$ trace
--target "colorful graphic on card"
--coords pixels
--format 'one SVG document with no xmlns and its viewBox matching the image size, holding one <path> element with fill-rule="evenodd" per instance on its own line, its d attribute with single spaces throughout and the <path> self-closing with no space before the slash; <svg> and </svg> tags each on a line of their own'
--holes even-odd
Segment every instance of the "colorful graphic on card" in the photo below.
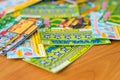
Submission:
<svg viewBox="0 0 120 80">
<path fill-rule="evenodd" d="M 120 26 L 116 26 L 114 25 L 108 24 L 101 22 L 98 21 L 100 17 L 100 13 L 98 12 L 94 12 L 90 14 L 91 18 L 90 16 L 91 20 L 91 23 L 93 27 L 92 31 L 93 33 L 94 38 L 106 38 L 111 39 L 120 40 Z"/>
<path fill-rule="evenodd" d="M 47 57 L 43 58 L 26 58 L 23 60 L 29 63 L 44 69 L 54 73 L 58 72 L 63 69 L 67 66 L 69 65 L 82 55 L 93 46 L 91 45 L 87 45 L 85 46 L 65 46 L 67 47 L 63 46 L 60 47 L 56 46 L 50 46 L 45 48 L 47 55 Z"/>
<path fill-rule="evenodd" d="M 1 7 L 0 5 L 0 17 L 4 16 L 4 14 L 12 12 L 26 7 L 38 2 L 42 0 L 1 0 L 0 3 Z"/>
<path fill-rule="evenodd" d="M 94 39 L 92 35 L 92 30 L 84 29 L 85 30 L 81 29 L 83 30 L 77 29 L 39 29 L 38 31 L 41 41 L 41 43 L 45 44 L 54 45 L 83 45 L 98 44 L 105 44 L 110 43 L 110 40 L 106 39 Z"/>
<path fill-rule="evenodd" d="M 37 20 L 38 19 L 32 18 L 28 18 L 18 17 L 14 20 L 15 21 L 9 24 L 6 24 L 5 28 L 3 28 L 0 32 L 0 54 L 4 55 L 5 54 L 11 49 L 17 45 L 18 45 L 28 38 L 28 37 L 36 31 L 38 27 L 40 27 L 42 24 L 42 22 Z"/>
<path fill-rule="evenodd" d="M 31 6 L 22 10 L 21 13 L 21 15 L 27 17 L 27 16 L 30 17 L 35 17 L 42 18 L 40 17 L 44 18 L 48 18 L 63 17 L 74 17 L 79 16 L 79 10 L 77 6 L 75 5 L 68 4 L 60 5 L 53 4 L 48 2 L 48 4 L 46 1 L 46 4 L 42 3 L 37 4 L 33 6 Z"/>
<path fill-rule="evenodd" d="M 20 45 L 12 49 L 11 51 L 7 52 L 7 58 L 11 59 L 18 58 L 27 58 L 42 57 L 46 57 L 46 53 L 44 48 L 45 46 L 44 45 L 40 43 L 39 37 L 37 32 L 35 33 L 28 39 L 23 43 Z"/>
<path fill-rule="evenodd" d="M 120 26 L 120 5 L 119 7 L 120 3 L 119 1 L 119 3 L 116 7 L 115 9 L 108 18 L 109 19 L 105 22 L 115 25 Z"/>
<path fill-rule="evenodd" d="M 44 18 L 42 22 L 43 22 L 43 26 L 41 27 L 46 28 L 54 29 L 59 28 L 73 28 L 77 29 L 75 28 L 80 29 L 91 29 L 91 24 L 89 18 L 81 17 L 72 17 L 70 18 Z"/>
<path fill-rule="evenodd" d="M 104 12 L 103 11 L 103 16 L 101 16 L 100 20 L 104 22 L 106 22 L 106 20 L 110 17 L 113 12 L 114 14 L 114 11 L 117 6 L 118 4 L 119 6 L 119 1 L 117 0 L 107 0 L 103 2 L 102 9 Z M 115 11 L 115 13 L 116 13 L 116 12 Z"/>
</svg>

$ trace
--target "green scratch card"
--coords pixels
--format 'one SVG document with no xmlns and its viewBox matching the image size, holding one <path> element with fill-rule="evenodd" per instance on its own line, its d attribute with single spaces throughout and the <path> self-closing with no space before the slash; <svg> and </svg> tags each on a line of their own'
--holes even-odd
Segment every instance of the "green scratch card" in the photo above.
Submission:
<svg viewBox="0 0 120 80">
<path fill-rule="evenodd" d="M 93 46 L 91 45 L 87 45 L 85 46 L 65 46 L 67 47 L 61 46 L 62 47 L 54 46 L 49 46 L 45 48 L 47 55 L 47 57 L 43 58 L 25 58 L 24 61 L 25 61 L 39 67 L 49 71 L 55 73 L 63 69 L 74 61 L 82 55 L 89 49 Z"/>
<path fill-rule="evenodd" d="M 40 17 L 44 18 L 48 18 L 61 17 L 72 17 L 79 16 L 79 11 L 78 6 L 69 4 L 62 5 L 58 5 L 54 4 L 47 2 L 49 3 L 43 4 L 45 3 L 40 3 L 36 5 L 32 6 L 29 7 L 24 9 L 21 11 L 20 12 L 21 15 L 25 17 L 28 17 L 26 16 L 31 17 L 35 17 L 42 18 Z"/>
<path fill-rule="evenodd" d="M 45 44 L 54 45 L 84 45 L 99 44 L 106 44 L 110 43 L 110 40 L 106 39 L 97 39 L 93 38 L 92 31 L 93 30 L 90 30 L 86 29 L 88 30 L 84 29 L 85 30 L 81 29 L 83 30 L 77 29 L 39 29 L 38 31 L 41 41 L 41 43 Z"/>
</svg>

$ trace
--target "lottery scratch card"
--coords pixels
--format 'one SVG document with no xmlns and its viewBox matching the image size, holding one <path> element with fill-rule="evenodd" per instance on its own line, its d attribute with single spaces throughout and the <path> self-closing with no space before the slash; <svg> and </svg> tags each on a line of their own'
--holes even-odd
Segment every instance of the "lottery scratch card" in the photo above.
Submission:
<svg viewBox="0 0 120 80">
<path fill-rule="evenodd" d="M 85 46 L 65 46 L 67 47 L 63 46 L 60 47 L 56 46 L 50 46 L 45 48 L 46 52 L 48 56 L 44 58 L 27 58 L 23 60 L 25 61 L 39 67 L 49 71 L 55 73 L 63 69 L 67 66 L 69 65 L 82 55 L 93 46 L 91 45 L 87 45 Z"/>
<path fill-rule="evenodd" d="M 37 2 L 42 1 L 40 0 L 1 0 L 0 3 L 0 16 L 1 18 L 4 14 L 12 12 L 26 7 L 31 5 Z"/>
<path fill-rule="evenodd" d="M 120 26 L 116 26 L 114 25 L 108 24 L 101 22 L 98 21 L 100 13 L 99 12 L 95 12 L 90 14 L 91 18 L 91 22 L 93 27 L 93 30 L 92 28 L 94 38 L 106 38 L 111 39 L 120 40 Z"/>
<path fill-rule="evenodd" d="M 30 39 L 27 39 L 24 43 L 20 45 L 15 48 L 14 47 L 11 51 L 7 52 L 7 58 L 11 59 L 14 58 L 29 58 L 32 57 L 30 58 L 39 57 L 46 57 L 46 53 L 44 49 L 44 47 L 41 43 L 40 45 L 40 41 L 38 37 L 39 37 L 37 31 L 35 34 L 30 37 Z"/>
<path fill-rule="evenodd" d="M 94 39 L 92 35 L 92 30 L 87 30 L 73 29 L 39 29 L 38 31 L 40 36 L 41 42 L 41 43 L 45 44 L 54 45 L 83 45 L 98 44 L 105 44 L 110 43 L 110 40 L 106 39 Z"/>
<path fill-rule="evenodd" d="M 41 26 L 42 23 L 36 19 L 32 18 L 25 18 L 19 17 L 17 18 L 16 18 L 15 22 L 8 24 L 5 25 L 8 27 L 6 27 L 0 31 L 0 54 L 3 55 L 5 54 L 11 49 L 17 45 L 18 45 L 28 38 L 29 36 L 35 32 L 37 28 Z"/>
<path fill-rule="evenodd" d="M 72 17 L 79 16 L 79 10 L 77 6 L 75 5 L 66 4 L 64 5 L 58 5 L 50 3 L 45 2 L 47 3 L 46 4 L 42 3 L 36 4 L 38 5 L 31 6 L 27 8 L 22 10 L 21 13 L 21 14 L 24 18 L 24 16 L 32 17 L 36 17 L 41 18 L 42 17 L 43 18 L 47 18 L 62 17 Z"/>
</svg>

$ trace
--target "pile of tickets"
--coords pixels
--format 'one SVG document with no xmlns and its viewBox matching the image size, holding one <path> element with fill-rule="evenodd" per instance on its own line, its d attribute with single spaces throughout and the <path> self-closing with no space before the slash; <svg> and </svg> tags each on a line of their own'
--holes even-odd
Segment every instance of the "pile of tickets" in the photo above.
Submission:
<svg viewBox="0 0 120 80">
<path fill-rule="evenodd" d="M 116 40 L 120 40 L 120 1 L 118 0 L 64 0 L 43 0 L 45 1 L 39 0 L 0 0 L 0 55 L 5 55 L 9 59 L 21 59 L 27 62 L 44 69 L 49 71 L 55 73 L 61 70 L 73 62 L 82 55 L 94 45 L 110 44 L 111 43 L 110 39 Z"/>
</svg>

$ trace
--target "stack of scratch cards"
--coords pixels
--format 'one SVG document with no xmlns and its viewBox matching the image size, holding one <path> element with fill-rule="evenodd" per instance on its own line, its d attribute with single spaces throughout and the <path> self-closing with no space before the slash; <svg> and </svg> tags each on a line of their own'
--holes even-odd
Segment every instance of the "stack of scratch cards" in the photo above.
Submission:
<svg viewBox="0 0 120 80">
<path fill-rule="evenodd" d="M 0 7 L 0 17 L 1 15 L 0 22 L 0 55 L 6 55 L 8 59 L 20 59 L 33 65 L 46 70 L 54 73 L 58 72 L 76 60 L 91 48 L 92 46 L 97 45 L 104 45 L 109 44 L 111 43 L 110 39 L 119 40 L 120 40 L 120 20 L 119 16 L 120 16 L 119 12 L 120 8 L 119 6 L 120 2 L 119 0 L 101 0 L 97 1 L 93 0 L 60 0 L 48 0 L 50 1 L 43 0 L 45 1 L 39 0 L 16 0 L 18 1 L 12 0 L 6 0 L 4 1 L 0 1 L 0 4 L 5 4 L 1 6 Z"/>
<path fill-rule="evenodd" d="M 3 26 L 5 27 L 1 29 L 0 34 L 0 53 L 1 55 L 5 55 L 6 53 L 14 47 L 18 45 L 28 38 L 28 37 L 34 33 L 37 29 L 38 28 L 42 25 L 41 21 L 36 20 L 38 19 L 31 18 L 27 18 L 17 17 L 15 20 L 10 23 L 9 23 Z"/>
</svg>

